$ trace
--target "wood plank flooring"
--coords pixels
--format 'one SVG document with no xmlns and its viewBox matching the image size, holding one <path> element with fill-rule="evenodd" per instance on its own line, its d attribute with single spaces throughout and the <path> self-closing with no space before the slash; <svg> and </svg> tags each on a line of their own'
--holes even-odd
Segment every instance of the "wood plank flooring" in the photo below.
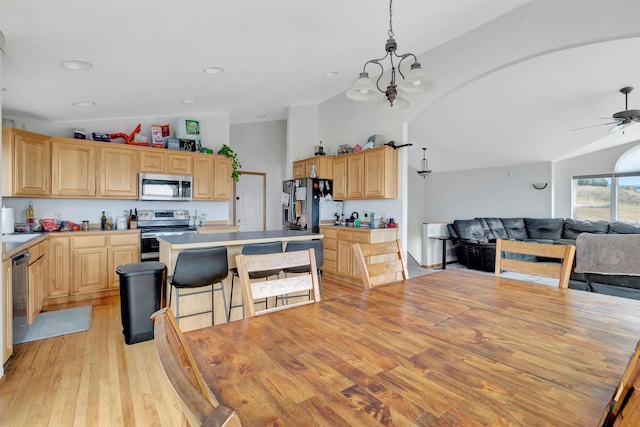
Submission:
<svg viewBox="0 0 640 427">
<path fill-rule="evenodd" d="M 14 355 L 5 366 L 5 381 L 0 383 L 0 426 L 179 426 L 181 420 L 179 406 L 159 364 L 153 340 L 126 346 L 122 332 L 119 296 L 85 302 L 46 307 L 48 311 L 91 304 L 92 308 L 91 330 L 14 346 Z M 324 284 L 326 299 L 362 288 L 346 287 L 325 279 Z M 233 318 L 241 315 L 239 309 Z"/>
</svg>

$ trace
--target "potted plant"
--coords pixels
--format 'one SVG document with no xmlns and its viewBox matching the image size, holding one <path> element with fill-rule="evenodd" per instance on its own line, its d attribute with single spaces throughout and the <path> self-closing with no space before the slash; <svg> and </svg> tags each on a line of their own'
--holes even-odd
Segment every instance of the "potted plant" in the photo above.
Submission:
<svg viewBox="0 0 640 427">
<path fill-rule="evenodd" d="M 218 154 L 223 155 L 227 157 L 232 159 L 232 172 L 231 176 L 234 181 L 238 182 L 241 174 L 238 170 L 242 167 L 241 163 L 239 161 L 236 153 L 227 145 L 223 144 L 222 148 L 218 152 Z"/>
</svg>

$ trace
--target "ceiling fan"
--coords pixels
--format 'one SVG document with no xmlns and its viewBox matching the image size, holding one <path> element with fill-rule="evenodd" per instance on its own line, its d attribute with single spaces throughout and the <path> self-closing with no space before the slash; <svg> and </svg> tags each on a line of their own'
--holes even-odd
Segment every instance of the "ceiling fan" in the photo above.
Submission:
<svg viewBox="0 0 640 427">
<path fill-rule="evenodd" d="M 640 110 L 634 109 L 628 109 L 628 94 L 634 89 L 631 85 L 620 89 L 620 91 L 625 97 L 625 110 L 616 113 L 612 115 L 613 121 L 607 123 L 579 128 L 573 130 L 577 130 L 607 125 L 614 125 L 609 131 L 609 133 L 614 133 L 634 124 L 640 122 Z"/>
</svg>

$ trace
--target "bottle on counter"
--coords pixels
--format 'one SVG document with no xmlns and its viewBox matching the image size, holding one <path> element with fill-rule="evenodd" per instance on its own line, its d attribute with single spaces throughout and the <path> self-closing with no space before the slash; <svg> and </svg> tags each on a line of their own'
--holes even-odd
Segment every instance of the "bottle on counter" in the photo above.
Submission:
<svg viewBox="0 0 640 427">
<path fill-rule="evenodd" d="M 26 216 L 27 224 L 32 225 L 33 225 L 34 221 L 35 215 L 32 203 L 32 201 L 28 201 L 28 206 L 26 210 Z"/>
<path fill-rule="evenodd" d="M 102 211 L 101 222 L 101 230 L 106 230 L 107 228 L 107 219 L 105 213 L 105 211 Z"/>
</svg>

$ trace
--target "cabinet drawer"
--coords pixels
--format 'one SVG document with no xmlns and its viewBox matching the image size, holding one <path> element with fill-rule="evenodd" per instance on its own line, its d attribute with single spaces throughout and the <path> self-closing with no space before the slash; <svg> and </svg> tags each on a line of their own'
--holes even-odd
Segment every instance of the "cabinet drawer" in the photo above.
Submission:
<svg viewBox="0 0 640 427">
<path fill-rule="evenodd" d="M 72 248 L 75 249 L 80 248 L 107 247 L 107 235 L 97 235 L 95 236 L 84 236 L 80 237 L 76 236 L 72 236 L 71 243 Z"/>
<path fill-rule="evenodd" d="M 370 233 L 365 231 L 366 232 L 353 232 L 352 241 L 354 243 L 368 243 L 370 240 Z"/>
<path fill-rule="evenodd" d="M 344 230 L 339 230 L 337 233 L 337 239 L 340 240 L 345 240 L 350 241 L 352 238 L 354 233 L 352 231 Z"/>
<path fill-rule="evenodd" d="M 324 252 L 325 263 L 327 261 L 334 261 L 334 263 L 337 259 L 337 254 L 336 250 L 329 250 L 325 249 Z"/>
<path fill-rule="evenodd" d="M 111 246 L 132 245 L 138 245 L 140 242 L 140 238 L 138 233 L 128 233 L 124 234 L 117 234 L 109 236 L 109 241 Z"/>
<path fill-rule="evenodd" d="M 337 241 L 334 239 L 324 239 L 323 242 L 323 246 L 325 251 L 328 250 L 334 250 L 334 252 L 337 248 Z"/>
<path fill-rule="evenodd" d="M 320 231 L 324 236 L 325 240 L 328 239 L 335 239 L 337 236 L 337 230 L 333 229 L 320 227 Z"/>
</svg>

